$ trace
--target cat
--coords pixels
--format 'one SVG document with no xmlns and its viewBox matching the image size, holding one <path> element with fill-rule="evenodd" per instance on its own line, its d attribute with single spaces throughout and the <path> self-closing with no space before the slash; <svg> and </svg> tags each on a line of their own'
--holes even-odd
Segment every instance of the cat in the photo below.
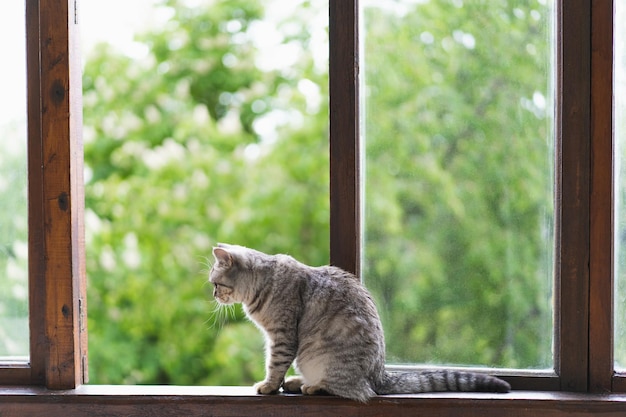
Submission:
<svg viewBox="0 0 626 417">
<path fill-rule="evenodd" d="M 385 344 L 382 326 L 372 297 L 355 275 L 333 266 L 310 267 L 287 255 L 271 255 L 237 245 L 218 244 L 213 250 L 215 261 L 209 273 L 209 280 L 214 286 L 214 298 L 222 305 L 241 303 L 246 314 L 266 335 L 266 375 L 264 380 L 254 385 L 258 394 L 275 394 L 282 388 L 286 393 L 329 394 L 364 402 L 376 395 L 450 391 L 509 392 L 510 386 L 506 381 L 484 374 L 444 370 L 405 372 L 389 372 L 385 370 Z M 285 374 L 293 362 L 299 375 L 285 379 Z"/>
</svg>

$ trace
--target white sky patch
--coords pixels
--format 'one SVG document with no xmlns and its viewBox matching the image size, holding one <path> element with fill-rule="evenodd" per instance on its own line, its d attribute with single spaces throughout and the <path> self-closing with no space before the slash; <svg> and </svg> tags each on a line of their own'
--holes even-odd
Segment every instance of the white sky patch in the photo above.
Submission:
<svg viewBox="0 0 626 417">
<path fill-rule="evenodd" d="M 141 264 L 141 258 L 138 247 L 138 240 L 136 234 L 132 233 L 125 234 L 124 241 L 124 251 L 122 255 L 124 263 L 131 269 L 137 269 Z"/>
<path fill-rule="evenodd" d="M 26 46 L 25 23 L 25 6 L 23 1 L 3 1 L 0 16 L 0 34 L 5 41 L 2 45 L 3 64 L 0 70 L 0 87 L 3 92 L 0 102 L 0 144 L 3 150 L 16 147 L 15 136 L 23 136 L 19 142 L 25 142 L 26 128 Z M 2 134 L 7 126 L 11 126 L 14 133 L 10 136 Z M 10 66 L 5 64 L 10 62 Z"/>
<path fill-rule="evenodd" d="M 533 103 L 538 109 L 542 110 L 542 111 L 546 109 L 546 99 L 544 95 L 540 92 L 536 90 L 533 94 Z"/>
<path fill-rule="evenodd" d="M 303 79 L 298 82 L 298 89 L 306 98 L 307 105 L 306 106 L 308 114 L 314 114 L 318 112 L 321 105 L 322 100 L 320 88 L 317 84 L 308 79 Z"/>
<path fill-rule="evenodd" d="M 283 34 L 294 35 L 301 29 L 300 25 L 293 23 L 285 23 L 291 16 L 295 16 L 304 1 L 282 0 L 276 0 L 267 2 L 264 19 L 253 23 L 248 30 L 248 34 L 259 50 L 259 54 L 256 64 L 259 69 L 266 71 L 288 68 L 297 62 L 300 49 L 298 44 L 284 43 Z M 310 46 L 317 67 L 327 66 L 328 56 L 328 43 L 326 29 L 328 25 L 327 1 L 321 0 L 316 0 L 311 7 L 312 12 L 308 18 L 309 33 L 311 37 Z M 277 28 L 282 24 L 281 31 Z"/>
<path fill-rule="evenodd" d="M 476 44 L 475 37 L 471 34 L 460 30 L 456 30 L 453 32 L 453 36 L 456 41 L 464 46 L 465 48 L 470 49 L 474 49 Z"/>
<path fill-rule="evenodd" d="M 154 170 L 160 169 L 173 162 L 184 163 L 186 156 L 184 146 L 170 138 L 169 138 L 164 141 L 162 145 L 152 149 L 141 149 L 139 152 L 146 166 Z"/>
<path fill-rule="evenodd" d="M 91 1 L 82 3 L 80 11 L 80 31 L 83 54 L 83 60 L 89 55 L 89 51 L 97 44 L 101 42 L 108 43 L 129 57 L 140 58 L 145 57 L 149 52 L 146 46 L 135 41 L 135 35 L 165 22 L 172 16 L 168 15 L 167 8 L 155 7 L 157 0 L 108 0 L 106 1 Z"/>
</svg>

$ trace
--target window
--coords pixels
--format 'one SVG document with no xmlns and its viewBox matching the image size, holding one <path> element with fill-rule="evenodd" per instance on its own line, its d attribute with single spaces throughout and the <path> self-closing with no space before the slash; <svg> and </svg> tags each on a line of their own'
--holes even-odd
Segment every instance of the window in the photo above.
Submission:
<svg viewBox="0 0 626 417">
<path fill-rule="evenodd" d="M 364 1 L 362 17 L 362 130 L 365 166 L 362 276 L 378 303 L 387 337 L 387 361 L 396 364 L 418 363 L 544 370 L 553 370 L 554 182 L 554 78 L 553 4 L 539 1 L 521 2 L 432 1 L 428 2 Z"/>
<path fill-rule="evenodd" d="M 611 216 L 611 122 L 606 116 L 611 113 L 612 61 L 605 58 L 612 56 L 612 11 L 611 4 L 594 4 L 594 13 L 590 13 L 591 3 L 556 3 L 556 26 L 557 40 L 555 101 L 556 105 L 555 222 L 555 311 L 554 374 L 530 376 L 522 371 L 508 375 L 517 388 L 587 391 L 610 390 L 621 383 L 619 377 L 612 379 L 613 367 L 608 362 L 612 356 L 606 347 L 610 340 L 611 270 L 610 256 Z M 356 51 L 356 36 L 333 37 L 331 25 L 331 39 L 339 56 L 331 55 L 331 75 L 340 80 L 346 90 L 337 97 L 333 96 L 339 89 L 331 77 L 331 211 L 331 261 L 351 270 L 360 270 L 360 191 L 359 124 L 353 124 L 351 119 L 333 122 L 334 111 L 333 99 L 345 104 L 343 116 L 354 113 L 359 91 L 351 90 L 358 77 L 356 69 L 352 64 L 356 55 L 346 51 Z M 347 5 L 343 12 L 353 14 Z"/>
<path fill-rule="evenodd" d="M 85 149 L 86 252 L 89 310 L 88 324 L 90 384 L 251 385 L 264 377 L 263 336 L 236 306 L 232 315 L 218 314 L 206 280 L 212 247 L 217 241 L 234 242 L 270 252 L 287 252 L 309 264 L 328 264 L 328 70 L 328 1 L 189 1 L 135 1 L 119 19 L 116 10 L 126 1 L 87 2 L 81 7 L 82 37 L 93 40 L 83 46 L 83 125 Z M 233 340 L 247 340 L 246 344 L 234 344 Z"/>
<path fill-rule="evenodd" d="M 556 263 L 555 308 L 555 374 L 527 376 L 520 372 L 506 375 L 515 388 L 584 392 L 624 391 L 626 385 L 621 374 L 614 375 L 612 347 L 612 176 L 613 7 L 611 2 L 557 2 L 556 153 L 555 255 Z M 17 367 L 3 364 L 0 371 L 1 384 L 44 385 L 49 388 L 72 388 L 84 382 L 86 334 L 82 331 L 85 319 L 83 225 L 80 131 L 80 74 L 73 44 L 79 19 L 76 2 L 28 1 L 27 5 L 29 89 L 29 287 L 31 334 L 30 364 Z M 386 399 L 362 406 L 331 398 L 243 398 L 249 390 L 209 391 L 188 389 L 184 394 L 177 388 L 103 388 L 87 387 L 57 395 L 37 389 L 0 389 L 0 401 L 12 411 L 88 414 L 100 411 L 123 413 L 148 412 L 165 413 L 173 407 L 198 416 L 209 405 L 215 414 L 225 414 L 238 406 L 238 413 L 253 415 L 264 412 L 288 415 L 298 411 L 314 413 L 340 409 L 346 415 L 389 413 L 412 416 L 416 408 L 433 415 L 444 410 L 450 413 L 463 409 L 466 415 L 501 415 L 504 408 L 522 415 L 562 412 L 583 416 L 602 411 L 616 414 L 625 410 L 622 396 L 534 394 L 514 393 L 504 401 L 492 396 L 430 396 Z M 352 271 L 360 271 L 360 151 L 358 113 L 358 9 L 356 1 L 330 1 L 331 262 Z M 33 401 L 32 394 L 44 394 Z"/>
<path fill-rule="evenodd" d="M 626 198 L 626 158 L 626 117 L 626 102 L 622 93 L 626 90 L 626 34 L 623 29 L 617 27 L 615 32 L 614 67 L 614 122 L 615 158 L 614 162 L 615 168 L 615 221 L 614 239 L 615 251 L 615 295 L 614 299 L 615 311 L 615 341 L 614 352 L 615 366 L 618 371 L 623 373 L 626 368 L 626 303 L 626 240 L 626 214 L 625 210 Z M 623 1 L 617 3 L 615 9 L 616 22 L 626 17 L 626 6 Z"/>
<path fill-rule="evenodd" d="M 5 37 L 14 38 L 22 42 L 13 42 L 7 45 L 7 59 L 15 64 L 6 68 L 6 74 L 2 81 L 5 98 L 0 104 L 0 146 L 3 151 L 0 157 L 0 289 L 0 357 L 16 362 L 26 362 L 29 354 L 28 299 L 28 241 L 27 218 L 27 187 L 26 90 L 25 25 L 23 13 L 24 5 L 20 2 L 3 4 L 0 16 L 0 26 Z"/>
</svg>

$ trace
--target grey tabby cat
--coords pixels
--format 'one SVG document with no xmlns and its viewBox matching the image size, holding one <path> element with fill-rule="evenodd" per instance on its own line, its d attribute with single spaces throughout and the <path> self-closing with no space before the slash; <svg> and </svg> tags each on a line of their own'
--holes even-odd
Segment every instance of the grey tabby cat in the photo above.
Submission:
<svg viewBox="0 0 626 417">
<path fill-rule="evenodd" d="M 220 304 L 242 303 L 246 314 L 265 333 L 267 346 L 265 379 L 254 386 L 259 394 L 275 394 L 282 387 L 285 392 L 309 394 L 327 393 L 363 402 L 378 394 L 397 394 L 439 391 L 466 391 L 509 392 L 510 386 L 507 382 L 488 375 L 447 370 L 416 372 L 386 372 L 385 367 L 385 346 L 383 330 L 375 305 L 369 293 L 354 275 L 332 266 L 310 267 L 286 255 L 268 255 L 252 249 L 234 245 L 219 244 L 213 250 L 215 261 L 208 280 L 214 285 L 214 296 Z M 285 378 L 286 371 L 294 361 L 300 376 Z"/>
</svg>

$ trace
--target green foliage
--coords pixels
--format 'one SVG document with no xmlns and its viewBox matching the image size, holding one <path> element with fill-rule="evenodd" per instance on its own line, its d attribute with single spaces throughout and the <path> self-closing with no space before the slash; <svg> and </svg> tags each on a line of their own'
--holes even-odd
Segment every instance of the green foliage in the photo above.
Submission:
<svg viewBox="0 0 626 417">
<path fill-rule="evenodd" d="M 539 2 L 468 2 L 425 2 L 402 16 L 372 8 L 365 11 L 366 39 L 365 45 L 367 94 L 366 137 L 367 155 L 365 280 L 379 302 L 387 335 L 389 359 L 398 362 L 426 362 L 531 368 L 551 366 L 551 320 L 553 149 L 550 109 L 541 107 L 541 98 L 549 102 L 549 10 Z"/>
<path fill-rule="evenodd" d="M 4 145 L 0 157 L 0 356 L 25 356 L 29 355 L 28 297 L 28 223 L 26 135 L 25 123 L 12 122 L 0 126 L 0 144 Z"/>
<path fill-rule="evenodd" d="M 92 383 L 248 384 L 263 377 L 263 344 L 259 332 L 238 312 L 228 326 L 213 317 L 215 306 L 206 280 L 211 261 L 211 247 L 220 240 L 291 254 L 313 264 L 328 263 L 328 165 L 326 127 L 327 99 L 310 115 L 306 97 L 297 86 L 303 78 L 322 86 L 327 75 L 316 73 L 302 41 L 301 53 L 305 58 L 287 73 L 260 70 L 253 64 L 257 50 L 248 29 L 262 16 L 258 1 L 214 1 L 200 8 L 187 8 L 182 2 L 168 1 L 163 7 L 170 9 L 174 17 L 158 31 L 143 35 L 140 40 L 150 49 L 149 57 L 139 62 L 101 45 L 89 58 L 84 75 L 84 90 L 86 138 L 85 157 L 89 172 L 86 190 L 89 300 L 90 362 Z M 288 113 L 297 123 L 288 120 L 274 125 L 275 138 L 259 136 L 254 122 Z"/>
<path fill-rule="evenodd" d="M 149 52 L 143 61 L 132 59 L 102 45 L 88 57 L 84 78 L 87 196 L 90 361 L 91 381 L 99 383 L 249 384 L 263 375 L 263 345 L 260 332 L 244 319 L 239 308 L 227 320 L 216 311 L 206 279 L 212 245 L 221 240 L 274 252 L 286 252 L 313 266 L 328 262 L 329 203 L 328 199 L 327 76 L 313 56 L 309 1 L 293 19 L 277 25 L 285 45 L 296 46 L 295 64 L 283 69 L 263 69 L 254 33 L 265 12 L 259 1 L 213 1 L 191 9 L 183 1 L 169 0 L 162 5 L 173 17 L 161 27 L 138 38 Z M 366 11 L 366 190 L 365 280 L 377 299 L 386 330 L 390 360 L 398 362 L 435 362 L 519 367 L 550 367 L 552 227 L 551 116 L 539 105 L 543 96 L 549 104 L 546 6 L 541 3 L 430 1 L 413 5 L 401 14 L 373 8 Z M 319 90 L 320 104 L 310 94 Z"/>
<path fill-rule="evenodd" d="M 614 135 L 615 181 L 614 198 L 615 202 L 614 215 L 615 228 L 616 232 L 614 237 L 615 243 L 614 253 L 615 259 L 614 271 L 615 289 L 614 320 L 615 348 L 614 355 L 617 371 L 623 371 L 626 367 L 626 307 L 626 257 L 626 145 L 626 117 L 626 101 L 623 94 L 615 94 L 614 100 Z M 623 30 L 616 32 L 615 65 L 614 92 L 626 91 L 626 49 L 625 34 Z M 615 11 L 615 21 L 623 21 L 626 17 L 626 4 L 616 4 Z"/>
</svg>

